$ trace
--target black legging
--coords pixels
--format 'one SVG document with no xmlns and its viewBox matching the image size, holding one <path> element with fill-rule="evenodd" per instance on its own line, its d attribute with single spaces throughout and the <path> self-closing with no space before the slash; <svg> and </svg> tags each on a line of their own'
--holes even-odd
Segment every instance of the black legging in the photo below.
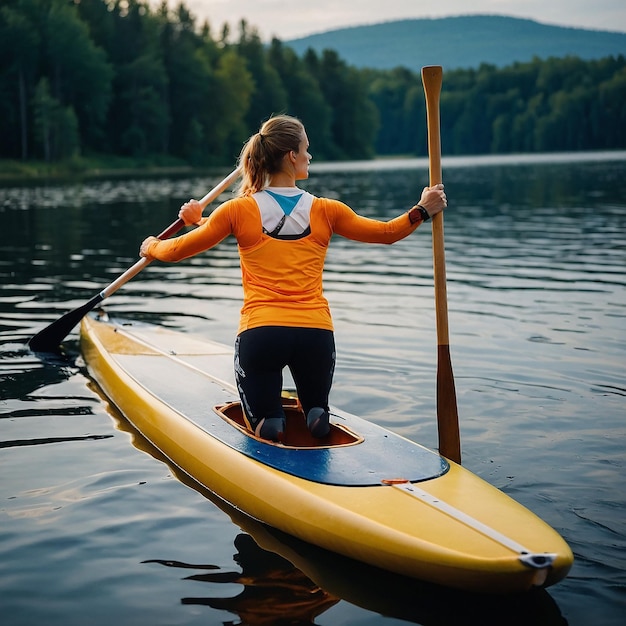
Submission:
<svg viewBox="0 0 626 626">
<path fill-rule="evenodd" d="M 235 344 L 235 377 L 244 410 L 249 421 L 253 424 L 264 418 L 284 417 L 281 400 L 284 367 L 289 367 L 297 389 L 298 397 L 306 415 L 311 408 L 318 407 L 328 410 L 328 402 L 335 366 L 335 350 L 334 333 L 328 330 L 293 327 L 282 327 L 266 326 L 243 331 L 237 338 Z"/>
</svg>

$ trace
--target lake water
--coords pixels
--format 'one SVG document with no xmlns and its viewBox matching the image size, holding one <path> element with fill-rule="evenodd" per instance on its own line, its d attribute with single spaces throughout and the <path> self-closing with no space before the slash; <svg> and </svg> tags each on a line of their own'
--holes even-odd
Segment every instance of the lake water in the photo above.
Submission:
<svg viewBox="0 0 626 626">
<path fill-rule="evenodd" d="M 134 263 L 140 240 L 172 223 L 183 200 L 204 195 L 226 172 L 200 177 L 0 186 L 0 613 L 3 624 L 92 625 L 118 624 L 253 625 L 529 624 L 622 626 L 626 611 L 626 153 L 443 160 L 444 177 L 450 204 L 445 216 L 450 346 L 457 393 L 464 465 L 533 510 L 562 534 L 577 557 L 569 577 L 546 591 L 505 598 L 460 593 L 404 579 L 329 554 L 252 522 L 177 474 L 110 406 L 87 375 L 74 331 L 65 341 L 65 359 L 41 360 L 24 346 L 32 334 L 92 297 Z M 334 238 L 328 257 L 325 284 L 336 324 L 338 363 L 332 403 L 436 449 L 436 343 L 430 227 L 428 223 L 411 237 L 392 246 L 370 246 Z M 210 252 L 176 265 L 153 264 L 105 302 L 110 312 L 233 343 L 241 295 L 236 247 L 230 240 Z M 426 160 L 391 160 L 367 164 L 317 165 L 305 187 L 316 194 L 339 197 L 365 215 L 387 219 L 412 206 L 428 179 Z"/>
</svg>

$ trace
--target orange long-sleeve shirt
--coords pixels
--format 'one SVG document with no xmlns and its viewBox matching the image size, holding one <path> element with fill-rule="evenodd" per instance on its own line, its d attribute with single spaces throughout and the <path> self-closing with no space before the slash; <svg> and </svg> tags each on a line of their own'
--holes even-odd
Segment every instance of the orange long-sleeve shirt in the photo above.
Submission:
<svg viewBox="0 0 626 626">
<path fill-rule="evenodd" d="M 151 243 L 147 251 L 148 257 L 174 263 L 215 246 L 231 233 L 237 239 L 241 263 L 244 299 L 238 332 L 261 326 L 284 326 L 316 328 L 334 330 L 328 302 L 323 294 L 322 275 L 327 248 L 334 233 L 360 242 L 391 244 L 409 235 L 419 226 L 419 222 L 411 224 L 407 212 L 387 222 L 358 216 L 350 207 L 340 201 L 315 197 L 310 212 L 310 234 L 300 239 L 290 240 L 275 239 L 264 233 L 258 207 L 253 197 L 241 197 L 226 202 L 220 206 L 194 230 L 179 237 Z"/>
</svg>

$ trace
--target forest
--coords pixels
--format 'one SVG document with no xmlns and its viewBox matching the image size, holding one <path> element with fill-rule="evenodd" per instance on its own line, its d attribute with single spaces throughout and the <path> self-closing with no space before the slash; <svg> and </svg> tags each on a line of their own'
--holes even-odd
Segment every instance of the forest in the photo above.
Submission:
<svg viewBox="0 0 626 626">
<path fill-rule="evenodd" d="M 203 166 L 233 164 L 244 142 L 271 114 L 288 113 L 299 117 L 306 126 L 315 160 L 365 159 L 385 155 L 425 155 L 427 148 L 424 95 L 419 74 L 401 67 L 391 70 L 360 69 L 347 64 L 331 48 L 318 53 L 310 49 L 300 56 L 276 38 L 266 45 L 255 28 L 243 20 L 235 27 L 198 22 L 182 1 L 173 9 L 164 2 L 156 7 L 141 0 L 3 0 L 0 14 L 0 160 L 57 162 L 95 155 L 142 158 L 152 163 Z M 589 62 L 573 57 L 539 60 L 498 68 L 485 64 L 476 69 L 445 71 L 441 99 L 442 148 L 444 155 L 626 149 L 626 60 L 622 55 Z"/>
</svg>

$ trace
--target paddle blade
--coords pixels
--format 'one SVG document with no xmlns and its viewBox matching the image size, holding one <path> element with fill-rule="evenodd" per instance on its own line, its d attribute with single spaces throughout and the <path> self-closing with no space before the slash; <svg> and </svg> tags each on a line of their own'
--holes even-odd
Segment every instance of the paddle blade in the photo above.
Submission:
<svg viewBox="0 0 626 626">
<path fill-rule="evenodd" d="M 454 379 L 451 361 L 449 345 L 438 345 L 437 390 L 437 408 L 438 422 L 439 452 L 445 457 L 459 464 L 461 463 L 461 451 L 458 413 Z"/>
<path fill-rule="evenodd" d="M 65 314 L 54 322 L 32 337 L 28 343 L 29 348 L 35 352 L 47 352 L 51 353 L 58 352 L 59 346 L 63 340 L 88 312 L 95 308 L 104 299 L 101 294 L 97 294 L 91 300 L 79 307 Z"/>
</svg>

